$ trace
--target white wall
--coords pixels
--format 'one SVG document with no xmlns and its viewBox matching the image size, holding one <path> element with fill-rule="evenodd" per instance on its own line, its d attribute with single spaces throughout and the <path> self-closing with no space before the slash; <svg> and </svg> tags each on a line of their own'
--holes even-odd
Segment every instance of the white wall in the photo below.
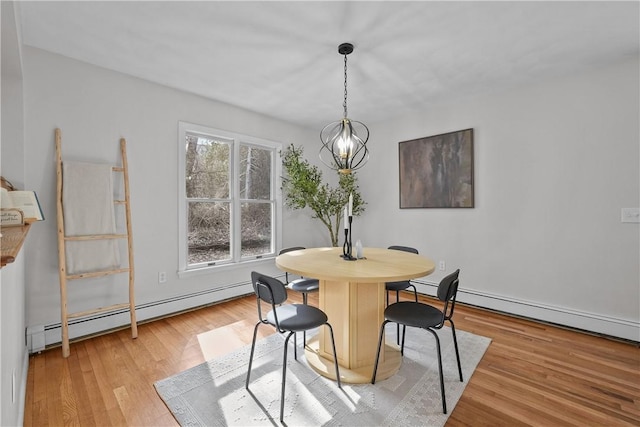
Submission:
<svg viewBox="0 0 640 427">
<path fill-rule="evenodd" d="M 29 262 L 27 274 L 27 317 L 29 326 L 47 325 L 46 344 L 60 342 L 60 328 L 55 326 L 60 322 L 60 307 L 56 226 L 56 188 L 54 130 L 58 126 L 62 131 L 63 160 L 88 160 L 119 163 L 119 137 L 126 137 L 130 179 L 133 237 L 134 241 L 136 304 L 145 307 L 138 311 L 139 320 L 249 292 L 250 269 L 254 268 L 267 273 L 280 274 L 271 258 L 243 268 L 216 270 L 210 274 L 178 278 L 177 184 L 178 121 L 186 121 L 281 142 L 299 144 L 315 136 L 314 132 L 216 102 L 32 48 L 24 48 L 24 62 L 26 134 L 26 186 L 37 191 L 46 219 L 35 225 L 26 252 Z M 126 274 L 121 276 L 69 282 L 69 312 L 75 312 L 126 301 Z M 78 336 L 127 323 L 127 314 L 113 318 L 70 326 L 70 337 Z M 310 221 L 304 214 L 284 212 L 289 229 L 303 228 Z M 285 245 L 310 243 L 304 234 L 288 233 L 283 238 Z M 157 306 L 152 303 L 199 292 L 195 297 Z M 158 284 L 158 271 L 167 271 L 167 283 Z"/>
<path fill-rule="evenodd" d="M 28 362 L 28 355 L 25 341 L 25 255 L 23 250 L 18 256 L 15 262 L 3 267 L 0 274 L 0 426 L 10 426 L 22 424 Z M 24 144 L 23 123 L 23 98 L 22 75 L 18 33 L 15 22 L 13 3 L 1 2 L 1 36 L 2 48 L 1 71 L 1 119 L 0 174 L 8 179 L 20 189 L 25 176 L 23 149 Z"/>
<path fill-rule="evenodd" d="M 638 340 L 639 233 L 637 224 L 620 224 L 620 208 L 639 206 L 638 60 L 489 97 L 444 105 L 407 117 L 370 124 L 372 159 L 358 176 L 368 210 L 355 222 L 356 234 L 368 246 L 411 245 L 435 260 L 446 260 L 449 271 L 459 266 L 462 270 L 461 300 L 582 328 Z M 55 222 L 55 172 L 53 128 L 63 129 L 63 158 L 117 161 L 117 140 L 122 136 L 128 140 L 136 270 L 136 296 L 141 320 L 172 309 L 225 298 L 248 290 L 248 267 L 184 279 L 177 278 L 177 148 L 177 121 L 183 120 L 289 143 L 306 144 L 309 159 L 317 152 L 317 133 L 219 103 L 92 66 L 32 48 L 24 48 L 26 140 L 26 186 L 37 190 L 48 220 L 36 226 L 26 249 L 30 267 L 27 272 L 27 325 L 54 325 L 47 330 L 47 344 L 59 341 L 59 306 Z M 398 209 L 397 142 L 470 127 L 475 129 L 475 209 Z M 285 212 L 284 245 L 328 245 L 325 231 L 301 212 Z M 70 311 L 110 304 L 117 290 L 109 282 L 104 287 L 76 285 L 70 292 Z M 73 337 L 127 322 L 125 315 L 93 326 L 77 325 L 70 329 Z M 159 307 L 149 307 L 154 302 L 201 292 L 199 296 Z M 424 292 L 443 274 L 437 273 L 424 279 Z M 277 273 L 270 259 L 254 267 Z M 157 284 L 157 271 L 168 271 L 167 284 Z M 220 286 L 228 287 L 218 292 L 208 292 Z"/>
<path fill-rule="evenodd" d="M 368 203 L 367 212 L 356 223 L 358 234 L 366 246 L 409 245 L 435 260 L 446 260 L 447 272 L 461 267 L 461 300 L 586 329 L 639 340 L 640 298 L 640 236 L 638 224 L 621 223 L 621 208 L 640 206 L 639 66 L 637 57 L 627 62 L 563 79 L 548 81 L 488 97 L 457 102 L 426 110 L 418 114 L 371 125 L 371 161 L 361 170 L 360 180 L 364 198 Z M 398 142 L 468 128 L 474 128 L 475 182 L 475 209 L 399 209 Z M 437 272 L 424 280 L 436 282 L 443 274 Z"/>
</svg>

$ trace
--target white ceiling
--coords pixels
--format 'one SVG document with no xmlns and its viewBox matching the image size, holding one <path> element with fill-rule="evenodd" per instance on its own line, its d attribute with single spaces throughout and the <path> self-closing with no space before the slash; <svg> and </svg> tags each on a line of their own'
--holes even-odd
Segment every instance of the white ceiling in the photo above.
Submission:
<svg viewBox="0 0 640 427">
<path fill-rule="evenodd" d="M 554 76 L 570 74 L 639 55 L 639 2 L 336 2 L 219 2 L 63 2 L 20 2 L 17 8 L 23 43 L 120 72 L 314 128 L 342 118 L 343 58 L 336 50 L 341 42 L 352 42 L 356 49 L 348 58 L 348 117 L 368 123 L 419 110 L 448 100 L 500 90 Z"/>
</svg>

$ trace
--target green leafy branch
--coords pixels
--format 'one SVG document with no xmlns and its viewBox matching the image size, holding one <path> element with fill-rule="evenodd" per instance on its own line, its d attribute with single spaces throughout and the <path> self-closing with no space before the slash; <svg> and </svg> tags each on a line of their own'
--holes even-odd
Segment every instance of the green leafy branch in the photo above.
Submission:
<svg viewBox="0 0 640 427">
<path fill-rule="evenodd" d="M 339 174 L 338 187 L 332 187 L 327 183 L 323 182 L 322 173 L 317 166 L 310 164 L 303 156 L 303 148 L 291 144 L 282 154 L 282 162 L 285 173 L 282 183 L 282 188 L 286 207 L 293 210 L 309 208 L 313 213 L 312 218 L 320 220 L 329 231 L 332 245 L 338 247 L 340 225 L 343 217 L 343 211 L 349 200 L 349 195 L 353 195 L 353 216 L 357 216 L 364 212 L 366 203 L 361 197 L 355 173 L 347 174 Z"/>
</svg>

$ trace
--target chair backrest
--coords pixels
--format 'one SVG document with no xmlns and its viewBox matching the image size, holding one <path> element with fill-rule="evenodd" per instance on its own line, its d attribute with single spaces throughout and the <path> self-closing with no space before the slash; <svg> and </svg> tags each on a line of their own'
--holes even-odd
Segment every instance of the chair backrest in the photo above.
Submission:
<svg viewBox="0 0 640 427">
<path fill-rule="evenodd" d="M 258 298 L 272 305 L 278 305 L 287 300 L 287 295 L 286 286 L 278 279 L 253 271 L 251 274 L 253 288 Z"/>
<path fill-rule="evenodd" d="M 444 302 L 443 314 L 445 319 L 449 319 L 452 317 L 455 305 L 455 300 L 457 293 L 459 281 L 459 275 L 460 269 L 457 270 L 443 278 L 438 285 L 437 296 L 439 300 Z"/>
<path fill-rule="evenodd" d="M 414 248 L 405 246 L 397 245 L 393 245 L 388 247 L 388 249 L 408 252 L 416 254 L 418 254 L 418 250 Z M 403 286 L 407 287 L 411 286 L 409 280 L 402 280 L 404 281 L 388 282 L 386 283 L 393 284 L 404 284 Z"/>
<path fill-rule="evenodd" d="M 304 247 L 296 246 L 294 247 L 290 247 L 281 249 L 279 253 L 279 255 L 281 255 L 285 253 L 297 250 L 302 250 L 307 248 Z"/>
<path fill-rule="evenodd" d="M 297 250 L 302 250 L 307 248 L 304 247 L 296 246 L 294 247 L 290 247 L 281 249 L 279 253 L 279 255 L 281 255 L 285 253 Z M 289 283 L 288 274 L 288 272 L 285 272 L 285 279 L 287 283 Z"/>
<path fill-rule="evenodd" d="M 417 254 L 419 253 L 417 249 L 411 247 L 396 245 L 391 245 L 393 246 L 389 246 L 388 249 L 395 250 L 403 251 L 412 253 Z"/>
<path fill-rule="evenodd" d="M 458 284 L 459 283 L 458 278 L 460 270 L 458 268 L 457 270 L 443 278 L 438 285 L 437 296 L 439 300 L 444 302 L 449 301 L 454 298 L 457 292 Z"/>
</svg>

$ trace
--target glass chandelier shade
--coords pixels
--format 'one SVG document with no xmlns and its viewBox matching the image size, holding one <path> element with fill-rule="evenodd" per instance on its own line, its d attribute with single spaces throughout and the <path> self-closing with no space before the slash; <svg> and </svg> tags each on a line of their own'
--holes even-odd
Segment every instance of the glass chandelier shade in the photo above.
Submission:
<svg viewBox="0 0 640 427">
<path fill-rule="evenodd" d="M 343 43 L 338 47 L 338 52 L 344 56 L 344 103 L 343 101 L 344 114 L 342 119 L 331 123 L 325 126 L 320 133 L 320 137 L 322 144 L 319 155 L 322 162 L 329 167 L 342 173 L 347 174 L 362 167 L 367 161 L 369 157 L 369 151 L 366 145 L 369 137 L 369 130 L 362 122 L 350 120 L 347 115 L 347 55 L 353 52 L 353 45 L 349 43 Z"/>
</svg>

